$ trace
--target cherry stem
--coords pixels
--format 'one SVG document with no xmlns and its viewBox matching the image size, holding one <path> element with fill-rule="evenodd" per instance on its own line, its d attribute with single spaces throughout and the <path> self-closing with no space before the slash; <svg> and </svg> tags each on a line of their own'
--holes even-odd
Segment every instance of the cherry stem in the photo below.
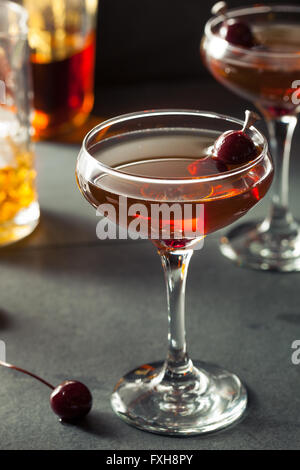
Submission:
<svg viewBox="0 0 300 470">
<path fill-rule="evenodd" d="M 227 6 L 226 2 L 222 1 L 219 1 L 212 7 L 211 12 L 214 15 L 218 16 L 222 16 L 225 18 L 227 14 Z"/>
<path fill-rule="evenodd" d="M 11 364 L 5 362 L 0 360 L 0 366 L 1 366 L 13 369 L 23 373 L 32 377 L 41 382 L 53 390 L 55 389 L 55 387 L 43 379 L 36 375 L 28 371 Z"/>
<path fill-rule="evenodd" d="M 256 113 L 252 111 L 246 110 L 245 113 L 245 119 L 244 124 L 242 130 L 243 132 L 247 129 L 251 127 L 256 121 L 261 119 L 261 117 Z"/>
</svg>

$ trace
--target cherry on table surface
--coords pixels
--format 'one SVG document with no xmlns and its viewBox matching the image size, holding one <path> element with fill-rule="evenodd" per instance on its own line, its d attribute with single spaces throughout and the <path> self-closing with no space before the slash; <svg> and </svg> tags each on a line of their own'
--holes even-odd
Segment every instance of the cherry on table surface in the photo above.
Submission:
<svg viewBox="0 0 300 470">
<path fill-rule="evenodd" d="M 67 421 L 75 420 L 83 417 L 88 414 L 92 406 L 92 396 L 88 388 L 82 382 L 67 380 L 55 388 L 51 394 L 50 399 L 51 408 L 62 420 Z"/>
<path fill-rule="evenodd" d="M 26 370 L 0 360 L 0 366 L 13 369 L 30 376 L 52 389 L 52 392 L 50 396 L 50 405 L 55 414 L 57 414 L 62 421 L 68 421 L 70 422 L 79 420 L 88 414 L 92 406 L 92 396 L 88 388 L 82 383 L 78 381 L 70 380 L 65 381 L 56 387 L 55 387 L 45 380 L 38 376 Z"/>
<path fill-rule="evenodd" d="M 213 150 L 213 158 L 226 164 L 244 164 L 254 159 L 258 154 L 258 150 L 255 144 L 249 135 L 245 132 L 256 120 L 261 118 L 255 113 L 247 110 L 244 125 L 242 130 L 229 130 L 220 135 L 215 142 Z"/>
</svg>

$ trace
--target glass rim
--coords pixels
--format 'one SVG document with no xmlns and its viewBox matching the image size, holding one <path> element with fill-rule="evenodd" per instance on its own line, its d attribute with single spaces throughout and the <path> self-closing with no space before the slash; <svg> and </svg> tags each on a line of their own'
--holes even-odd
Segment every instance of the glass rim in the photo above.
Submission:
<svg viewBox="0 0 300 470">
<path fill-rule="evenodd" d="M 226 39 L 220 37 L 212 31 L 212 28 L 218 24 L 218 22 L 222 21 L 222 15 L 218 16 L 214 16 L 207 21 L 204 30 L 205 36 L 210 39 L 217 37 L 227 43 L 227 50 L 234 52 L 261 57 L 266 57 L 295 58 L 299 58 L 300 52 L 283 52 L 259 51 L 237 46 L 229 43 Z M 264 5 L 241 7 L 227 10 L 227 13 L 230 17 L 241 16 L 251 13 L 287 12 L 300 12 L 300 6 L 291 4 L 287 5 L 279 4 Z"/>
<path fill-rule="evenodd" d="M 176 178 L 171 177 L 169 178 L 137 176 L 123 171 L 112 168 L 98 160 L 88 151 L 88 140 L 96 135 L 100 131 L 109 126 L 120 123 L 125 122 L 129 120 L 154 116 L 165 116 L 169 115 L 178 116 L 194 116 L 218 119 L 235 123 L 243 126 L 244 122 L 240 119 L 221 114 L 208 111 L 177 109 L 161 109 L 156 110 L 146 110 L 120 115 L 104 121 L 93 128 L 85 135 L 79 155 L 83 152 L 87 158 L 103 172 L 122 179 L 149 183 L 170 184 L 188 184 L 220 180 L 234 176 L 249 170 L 259 163 L 267 154 L 268 150 L 267 140 L 264 135 L 253 126 L 250 127 L 259 137 L 263 141 L 262 149 L 258 156 L 253 160 L 235 169 L 228 170 L 218 174 L 203 177 L 201 176 Z"/>
<path fill-rule="evenodd" d="M 0 10 L 2 9 L 11 10 L 15 12 L 15 13 L 19 15 L 20 23 L 18 23 L 18 31 L 15 33 L 8 32 L 2 31 L 0 28 L 0 37 L 27 37 L 28 31 L 28 27 L 27 23 L 28 19 L 28 14 L 25 8 L 21 5 L 17 3 L 13 2 L 9 0 L 2 0 L 0 3 Z"/>
</svg>

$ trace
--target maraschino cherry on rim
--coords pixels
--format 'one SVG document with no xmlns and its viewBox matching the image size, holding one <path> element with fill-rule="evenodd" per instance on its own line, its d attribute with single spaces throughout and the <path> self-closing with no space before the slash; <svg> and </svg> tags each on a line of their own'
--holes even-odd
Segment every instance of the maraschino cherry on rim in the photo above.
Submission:
<svg viewBox="0 0 300 470">
<path fill-rule="evenodd" d="M 211 12 L 214 15 L 221 16 L 224 18 L 219 31 L 219 36 L 223 39 L 236 46 L 248 48 L 251 48 L 257 45 L 257 43 L 249 25 L 245 22 L 239 19 L 235 18 L 227 18 L 227 4 L 223 1 L 218 2 L 212 7 Z"/>
<path fill-rule="evenodd" d="M 252 126 L 260 117 L 258 114 L 252 111 L 246 110 L 245 115 L 245 120 L 243 128 L 239 131 L 235 130 L 229 130 L 220 135 L 215 142 L 212 152 L 212 157 L 217 160 L 226 164 L 236 165 L 248 163 L 258 155 L 258 149 L 252 139 L 245 131 Z"/>
<path fill-rule="evenodd" d="M 30 376 L 52 389 L 52 392 L 50 396 L 50 404 L 54 413 L 58 415 L 61 421 L 72 422 L 78 421 L 88 414 L 92 406 L 92 395 L 88 388 L 82 382 L 71 380 L 66 380 L 56 387 L 55 387 L 40 377 L 26 370 L 0 360 L 0 366 L 1 366 L 15 370 Z"/>
</svg>

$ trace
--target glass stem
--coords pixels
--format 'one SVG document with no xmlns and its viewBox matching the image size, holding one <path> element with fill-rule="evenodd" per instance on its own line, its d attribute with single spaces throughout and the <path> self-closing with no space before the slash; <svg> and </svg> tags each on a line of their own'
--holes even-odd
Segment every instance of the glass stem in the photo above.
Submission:
<svg viewBox="0 0 300 470">
<path fill-rule="evenodd" d="M 271 119 L 265 116 L 270 137 L 270 148 L 271 154 L 274 160 L 275 167 L 274 180 L 272 188 L 273 189 L 271 211 L 268 220 L 271 229 L 281 231 L 285 228 L 291 227 L 294 223 L 292 215 L 289 210 L 288 204 L 289 188 L 289 165 L 291 144 L 294 131 L 298 119 L 294 116 L 286 116 L 276 119 Z"/>
<path fill-rule="evenodd" d="M 173 376 L 182 375 L 192 370 L 193 365 L 187 354 L 185 334 L 185 290 L 187 274 L 190 259 L 194 250 L 185 250 L 179 251 L 167 251 L 159 252 L 164 270 L 167 292 L 168 318 L 168 353 L 166 363 L 166 371 Z"/>
</svg>

